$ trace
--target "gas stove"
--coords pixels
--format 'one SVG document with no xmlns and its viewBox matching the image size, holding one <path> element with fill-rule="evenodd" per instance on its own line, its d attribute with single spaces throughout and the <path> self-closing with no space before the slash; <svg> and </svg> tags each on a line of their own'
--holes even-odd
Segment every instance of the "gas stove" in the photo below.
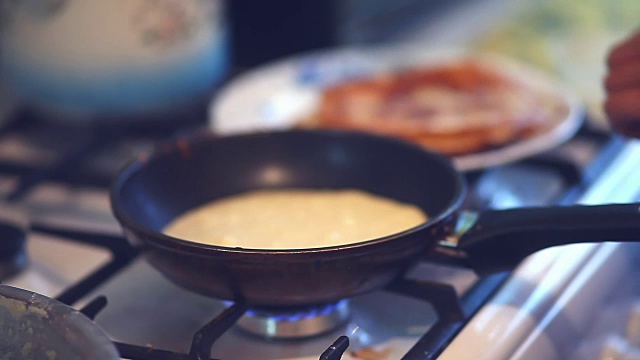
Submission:
<svg viewBox="0 0 640 360">
<path fill-rule="evenodd" d="M 84 126 L 47 123 L 27 109 L 19 108 L 8 114 L 0 131 L 0 192 L 4 195 L 5 211 L 29 226 L 26 242 L 26 262 L 19 254 L 12 265 L 16 273 L 1 280 L 5 283 L 53 297 L 86 313 L 111 337 L 124 359 L 470 359 L 545 358 L 599 359 L 602 354 L 631 352 L 635 346 L 618 321 L 622 315 L 634 311 L 630 304 L 638 292 L 635 286 L 619 286 L 621 278 L 634 270 L 632 258 L 638 253 L 635 246 L 610 243 L 595 245 L 573 245 L 544 250 L 528 258 L 515 271 L 480 277 L 465 269 L 424 262 L 385 289 L 322 307 L 273 312 L 268 309 L 248 310 L 243 306 L 195 294 L 174 285 L 147 264 L 122 236 L 109 207 L 108 188 L 117 171 L 130 159 L 153 148 L 159 141 L 200 129 L 198 122 L 169 126 Z M 620 202 L 638 199 L 640 178 L 634 171 L 640 158 L 640 146 L 584 126 L 573 140 L 547 153 L 512 164 L 467 174 L 471 189 L 467 209 L 500 208 L 554 204 Z M 590 326 L 597 321 L 616 325 L 600 329 Z M 627 294 L 618 300 L 614 295 L 623 292 Z"/>
</svg>

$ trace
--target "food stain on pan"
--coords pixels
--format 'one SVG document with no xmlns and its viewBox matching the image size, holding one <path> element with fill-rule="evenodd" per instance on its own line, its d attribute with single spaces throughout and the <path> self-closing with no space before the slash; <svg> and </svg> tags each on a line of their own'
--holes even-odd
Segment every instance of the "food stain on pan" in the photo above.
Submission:
<svg viewBox="0 0 640 360">
<path fill-rule="evenodd" d="M 151 156 L 147 153 L 142 153 L 137 156 L 137 161 L 141 163 L 141 164 L 145 164 L 149 161 L 150 157 Z"/>
<path fill-rule="evenodd" d="M 146 164 L 153 157 L 152 153 L 161 154 L 171 154 L 177 152 L 181 157 L 186 159 L 191 157 L 191 150 L 188 139 L 181 137 L 174 141 L 158 144 L 154 152 L 142 152 L 136 156 L 136 160 L 142 164 Z"/>
<path fill-rule="evenodd" d="M 13 299 L 0 296 L 0 307 L 7 309 L 14 319 L 18 319 L 22 317 L 27 313 L 32 314 L 36 314 L 42 317 L 47 317 L 48 313 L 43 309 L 36 307 L 29 306 L 29 304 L 24 302 Z"/>
<path fill-rule="evenodd" d="M 185 138 L 179 138 L 176 142 L 176 147 L 178 151 L 183 158 L 187 158 L 191 157 L 191 149 L 190 149 L 188 140 Z"/>
<path fill-rule="evenodd" d="M 31 341 L 25 340 L 25 333 L 30 338 L 36 335 L 35 333 L 39 330 L 37 326 L 42 322 L 48 321 L 49 314 L 45 309 L 34 306 L 30 306 L 36 296 L 34 294 L 28 302 L 27 302 L 0 296 L 0 308 L 6 310 L 2 312 L 4 317 L 0 327 L 0 334 L 3 339 L 3 345 L 12 344 L 15 342 L 16 346 L 11 347 L 13 351 L 5 349 L 8 353 L 2 355 L 1 359 L 14 359 L 18 352 L 23 359 L 32 358 L 34 354 L 40 353 L 45 356 L 43 359 L 49 360 L 53 360 L 57 359 L 57 353 L 53 350 L 43 350 L 36 344 Z"/>
<path fill-rule="evenodd" d="M 390 356 L 392 351 L 389 347 L 381 350 L 376 350 L 372 348 L 364 348 L 357 351 L 351 351 L 351 356 L 356 359 L 369 360 L 386 360 L 390 359 Z"/>
</svg>

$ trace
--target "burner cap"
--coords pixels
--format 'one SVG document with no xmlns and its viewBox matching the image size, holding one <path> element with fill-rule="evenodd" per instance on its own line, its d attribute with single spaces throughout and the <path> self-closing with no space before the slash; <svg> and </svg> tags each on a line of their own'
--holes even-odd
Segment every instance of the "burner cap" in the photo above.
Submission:
<svg viewBox="0 0 640 360">
<path fill-rule="evenodd" d="M 335 329 L 344 324 L 350 318 L 349 305 L 348 300 L 343 300 L 336 303 L 310 307 L 258 308 L 254 308 L 247 311 L 244 316 L 239 319 L 237 325 L 243 330 L 252 334 L 267 338 L 303 338 L 323 334 Z"/>
</svg>

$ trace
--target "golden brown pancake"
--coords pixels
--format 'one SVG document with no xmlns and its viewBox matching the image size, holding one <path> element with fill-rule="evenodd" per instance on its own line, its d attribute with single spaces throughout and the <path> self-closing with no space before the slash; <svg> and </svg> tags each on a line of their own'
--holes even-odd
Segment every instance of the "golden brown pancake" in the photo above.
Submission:
<svg viewBox="0 0 640 360">
<path fill-rule="evenodd" d="M 461 59 L 450 63 L 421 68 L 417 68 L 339 83 L 324 90 L 318 111 L 312 118 L 304 122 L 304 126 L 312 126 L 370 132 L 402 138 L 449 155 L 462 155 L 499 147 L 547 131 L 565 118 L 569 111 L 568 107 L 552 93 L 531 85 L 499 68 L 471 59 Z"/>
</svg>

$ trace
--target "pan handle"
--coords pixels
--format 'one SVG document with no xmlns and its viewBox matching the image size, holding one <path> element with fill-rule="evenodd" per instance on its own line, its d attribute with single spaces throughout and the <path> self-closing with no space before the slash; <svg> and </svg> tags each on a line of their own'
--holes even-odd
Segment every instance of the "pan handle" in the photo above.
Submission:
<svg viewBox="0 0 640 360">
<path fill-rule="evenodd" d="M 492 210 L 481 212 L 476 221 L 459 239 L 457 248 L 465 254 L 467 264 L 479 273 L 490 273 L 509 270 L 518 265 L 525 257 L 542 249 L 564 244 L 613 241 L 618 242 L 640 242 L 640 203 L 592 205 L 581 205 L 554 207 L 521 208 L 505 210 Z"/>
</svg>

